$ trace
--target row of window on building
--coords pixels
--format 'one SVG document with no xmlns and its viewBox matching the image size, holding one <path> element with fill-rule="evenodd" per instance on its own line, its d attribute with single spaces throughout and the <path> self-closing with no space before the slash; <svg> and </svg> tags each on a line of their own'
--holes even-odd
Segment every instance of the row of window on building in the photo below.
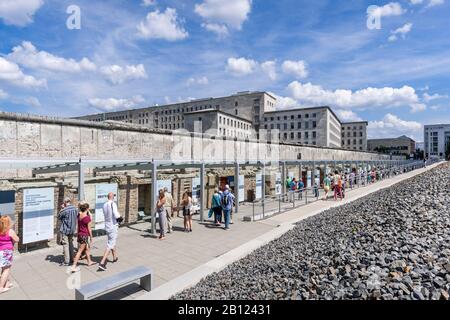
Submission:
<svg viewBox="0 0 450 320">
<path fill-rule="evenodd" d="M 264 118 L 265 122 L 268 122 L 270 118 L 270 121 L 275 121 L 275 118 L 276 118 L 277 121 L 280 121 L 281 119 L 281 117 L 279 116 L 276 117 L 267 117 Z M 312 114 L 312 118 L 316 118 L 318 114 L 314 113 Z M 302 115 L 300 114 L 298 114 L 297 117 L 297 119 L 302 119 Z M 310 115 L 305 113 L 304 118 L 308 119 Z M 291 120 L 295 120 L 295 116 L 293 115 L 291 115 L 290 118 Z M 284 120 L 288 120 L 288 116 L 284 116 L 283 119 Z"/>
<path fill-rule="evenodd" d="M 223 116 L 219 116 L 219 125 L 225 125 L 240 129 L 246 130 L 250 130 L 250 124 L 244 123 L 244 122 L 233 119 L 228 118 Z"/>
<path fill-rule="evenodd" d="M 346 142 L 345 139 L 342 140 L 342 145 L 345 146 L 345 145 L 350 146 L 352 145 L 352 143 L 351 139 L 348 139 Z M 357 143 L 357 139 L 353 139 L 353 144 L 356 148 Z M 359 139 L 359 145 L 361 145 L 363 144 L 363 139 Z M 360 148 L 360 150 L 362 150 L 362 145 Z"/>
<path fill-rule="evenodd" d="M 290 124 L 290 129 L 288 129 L 288 123 L 283 123 L 283 125 L 282 127 L 280 123 L 274 124 L 270 124 L 270 129 L 275 129 L 275 127 L 279 130 L 294 130 L 295 128 L 295 124 L 296 123 L 292 122 Z M 310 129 L 310 125 L 309 127 L 310 122 L 309 121 L 305 121 L 307 122 L 304 122 L 304 127 L 303 129 Z M 313 129 L 317 127 L 317 123 L 316 121 L 312 121 L 311 124 L 311 128 Z M 298 122 L 297 125 L 297 129 L 302 129 L 302 123 L 303 122 Z M 264 127 L 265 129 L 269 129 L 269 125 L 265 123 Z"/>
<path fill-rule="evenodd" d="M 347 129 L 348 130 L 352 130 L 352 127 L 348 126 Z M 353 130 L 357 130 L 357 126 L 353 126 Z M 359 126 L 359 130 L 363 130 L 363 126 Z M 345 130 L 345 126 L 342 126 L 342 130 Z"/>
<path fill-rule="evenodd" d="M 353 137 L 357 137 L 358 135 L 356 131 L 354 132 L 353 133 Z M 360 131 L 359 133 L 359 137 L 363 137 L 363 132 Z M 351 132 L 347 132 L 347 137 L 351 137 Z M 342 136 L 342 138 L 345 138 L 345 134 L 343 131 Z"/>
<path fill-rule="evenodd" d="M 249 137 L 249 133 L 248 132 L 238 131 L 240 130 L 228 129 L 219 127 L 219 135 L 224 136 L 242 138 L 247 138 Z"/>
</svg>

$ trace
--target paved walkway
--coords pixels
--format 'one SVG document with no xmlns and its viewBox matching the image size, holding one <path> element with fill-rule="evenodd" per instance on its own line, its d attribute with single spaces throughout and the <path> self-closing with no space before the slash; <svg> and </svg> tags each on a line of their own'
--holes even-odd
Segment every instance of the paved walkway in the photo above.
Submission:
<svg viewBox="0 0 450 320">
<path fill-rule="evenodd" d="M 325 209 L 351 201 L 428 170 L 433 166 L 418 170 L 362 188 L 348 192 L 346 200 L 339 203 L 332 201 L 319 201 L 267 219 L 259 222 L 241 222 L 242 214 L 234 217 L 235 223 L 229 231 L 216 228 L 209 223 L 194 222 L 194 233 L 183 233 L 182 228 L 182 218 L 175 220 L 175 233 L 167 235 L 167 240 L 160 242 L 148 233 L 149 223 L 143 223 L 120 229 L 118 242 L 119 262 L 108 264 L 108 272 L 98 272 L 96 266 L 89 267 L 81 265 L 80 279 L 83 284 L 141 265 L 154 269 L 154 290 L 150 295 L 140 289 L 137 282 L 107 295 L 101 299 L 149 299 L 166 298 L 178 290 L 194 284 L 207 274 L 220 270 L 230 263 L 239 259 L 258 247 L 280 236 L 293 227 L 292 223 L 318 213 Z M 14 288 L 8 292 L 0 295 L 0 300 L 9 299 L 74 299 L 74 290 L 66 285 L 69 276 L 66 272 L 67 268 L 58 266 L 63 257 L 61 247 L 57 246 L 23 254 L 16 254 L 12 270 Z M 105 237 L 94 238 L 92 253 L 95 261 L 99 262 L 106 241 Z"/>
</svg>

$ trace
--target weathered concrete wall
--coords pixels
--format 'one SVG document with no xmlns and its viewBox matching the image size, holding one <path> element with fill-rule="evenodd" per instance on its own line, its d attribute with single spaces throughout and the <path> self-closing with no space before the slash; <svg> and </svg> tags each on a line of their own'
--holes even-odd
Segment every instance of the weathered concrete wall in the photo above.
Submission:
<svg viewBox="0 0 450 320">
<path fill-rule="evenodd" d="M 26 116 L 8 113 L 0 113 L 0 158 L 74 158 L 109 159 L 147 159 L 170 160 L 242 160 L 296 160 L 300 154 L 303 160 L 371 160 L 388 159 L 390 156 L 373 153 L 295 145 L 275 144 L 258 141 L 230 140 L 215 139 L 215 137 L 200 137 L 187 134 L 151 129 L 123 124 L 99 123 L 68 119 L 57 119 L 33 116 Z"/>
</svg>

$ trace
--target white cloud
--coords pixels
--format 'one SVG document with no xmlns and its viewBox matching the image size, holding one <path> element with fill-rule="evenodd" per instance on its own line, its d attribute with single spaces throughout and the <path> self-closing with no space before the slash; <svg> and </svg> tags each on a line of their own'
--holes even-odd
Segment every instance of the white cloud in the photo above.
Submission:
<svg viewBox="0 0 450 320">
<path fill-rule="evenodd" d="M 39 51 L 31 42 L 25 41 L 22 44 L 13 48 L 11 53 L 7 57 L 9 60 L 32 69 L 71 73 L 92 72 L 97 71 L 97 66 L 87 58 L 83 58 L 79 61 L 72 59 L 66 59 L 52 54 L 45 51 Z M 138 65 L 127 65 L 123 67 L 118 65 L 109 65 L 101 67 L 99 71 L 101 75 L 113 84 L 121 84 L 127 81 L 136 79 L 147 78 L 147 76 L 144 65 L 140 64 Z"/>
<path fill-rule="evenodd" d="M 206 23 L 204 25 L 207 30 L 213 31 L 217 33 L 219 29 L 223 36 L 225 28 L 228 34 L 228 28 L 239 30 L 242 28 L 242 24 L 246 21 L 251 10 L 252 0 L 203 0 L 203 2 L 195 5 L 195 12 L 203 18 L 205 19 Z"/>
<path fill-rule="evenodd" d="M 393 138 L 398 137 L 402 135 L 406 135 L 411 137 L 416 140 L 423 135 L 423 125 L 415 121 L 406 121 L 401 119 L 395 115 L 389 113 L 380 121 L 370 121 L 368 127 L 368 134 L 369 138 L 385 138 L 389 137 Z"/>
<path fill-rule="evenodd" d="M 269 94 L 276 98 L 276 109 L 287 109 L 299 106 L 297 101 L 294 99 L 290 97 L 288 97 L 280 96 L 272 92 L 269 92 Z"/>
<path fill-rule="evenodd" d="M 397 35 L 399 35 L 403 38 L 405 38 L 406 34 L 410 32 L 412 28 L 413 24 L 411 23 L 406 23 L 405 25 L 393 31 L 391 31 L 391 36 L 387 39 L 392 42 L 397 40 Z"/>
<path fill-rule="evenodd" d="M 209 31 L 216 33 L 220 38 L 224 38 L 224 37 L 228 36 L 229 32 L 227 27 L 224 25 L 217 24 L 213 23 L 204 23 L 203 22 L 202 27 Z"/>
<path fill-rule="evenodd" d="M 41 104 L 37 97 L 28 97 L 24 99 L 24 103 L 29 106 L 36 108 L 41 107 Z"/>
<path fill-rule="evenodd" d="M 67 59 L 60 57 L 54 55 L 44 51 L 38 51 L 32 43 L 27 41 L 23 41 L 22 44 L 13 48 L 11 53 L 7 56 L 8 60 L 12 61 L 32 69 L 45 69 L 53 71 L 67 72 L 76 73 L 84 71 L 95 71 L 97 66 L 85 57 L 78 62 L 73 59 Z"/>
<path fill-rule="evenodd" d="M 186 83 L 188 85 L 186 86 L 199 85 L 208 85 L 209 83 L 209 81 L 207 77 L 205 76 L 197 78 L 192 77 L 188 79 Z"/>
<path fill-rule="evenodd" d="M 428 8 L 444 4 L 445 2 L 445 0 L 430 0 L 427 6 L 426 7 Z"/>
<path fill-rule="evenodd" d="M 386 108 L 393 107 L 410 106 L 412 111 L 417 111 L 419 99 L 413 87 L 406 86 L 399 88 L 393 88 L 389 87 L 379 88 L 367 88 L 355 91 L 342 89 L 338 89 L 334 91 L 327 90 L 318 85 L 314 85 L 310 83 L 303 84 L 297 81 L 293 81 L 288 87 L 293 98 L 304 104 L 311 106 L 326 105 L 339 108 L 348 109 L 354 108 L 358 109 L 377 108 L 382 107 Z"/>
<path fill-rule="evenodd" d="M 8 97 L 9 95 L 4 91 L 1 89 L 0 90 L 0 100 L 3 99 L 9 98 Z"/>
<path fill-rule="evenodd" d="M 156 5 L 156 0 L 143 0 L 141 4 L 143 6 L 147 7 Z"/>
<path fill-rule="evenodd" d="M 286 60 L 288 61 L 284 61 L 282 65 L 282 69 L 284 73 L 294 75 L 296 78 L 301 79 L 305 78 L 308 76 L 308 72 L 306 63 L 302 60 L 296 61 Z"/>
<path fill-rule="evenodd" d="M 391 2 L 383 6 L 377 8 L 373 13 L 374 16 L 384 17 L 393 16 L 398 16 L 403 14 L 406 12 L 398 2 Z"/>
<path fill-rule="evenodd" d="M 450 97 L 447 95 L 441 95 L 437 94 L 429 95 L 428 93 L 424 93 L 423 95 L 423 99 L 425 102 L 429 102 L 435 100 L 446 99 Z"/>
<path fill-rule="evenodd" d="M 390 35 L 388 39 L 389 42 L 393 42 L 397 40 L 397 36 L 395 35 Z"/>
<path fill-rule="evenodd" d="M 411 109 L 411 113 L 415 113 L 424 111 L 428 108 L 427 107 L 425 104 L 421 103 L 410 104 Z"/>
<path fill-rule="evenodd" d="M 227 68 L 226 68 L 228 72 L 236 76 L 243 76 L 251 74 L 256 71 L 257 66 L 258 68 L 258 63 L 253 60 L 249 59 L 247 59 L 240 57 L 242 58 L 229 58 L 227 62 Z"/>
<path fill-rule="evenodd" d="M 410 0 L 410 4 L 412 5 L 416 5 L 421 4 L 425 1 L 423 0 Z"/>
<path fill-rule="evenodd" d="M 128 81 L 133 80 L 147 78 L 147 75 L 143 63 L 138 65 L 128 65 L 124 67 L 118 66 L 120 65 L 115 65 L 105 66 L 100 69 L 101 74 L 108 80 L 113 84 L 121 84 Z"/>
<path fill-rule="evenodd" d="M 272 60 L 273 61 L 266 61 L 261 64 L 261 68 L 265 74 L 267 74 L 270 79 L 272 80 L 276 80 L 277 78 L 276 65 L 276 61 Z"/>
<path fill-rule="evenodd" d="M 0 0 L 0 16 L 6 24 L 10 25 L 14 25 L 22 27 L 27 25 L 33 22 L 33 16 L 38 9 L 43 5 L 44 1 L 42 0 Z"/>
<path fill-rule="evenodd" d="M 136 108 L 138 104 L 141 104 L 145 102 L 145 100 L 142 96 L 138 95 L 133 97 L 130 99 L 126 99 L 108 98 L 104 99 L 98 98 L 92 98 L 88 100 L 89 104 L 94 107 L 102 111 L 108 112 L 117 110 L 128 109 Z"/>
<path fill-rule="evenodd" d="M 345 110 L 339 109 L 341 110 L 336 110 L 336 113 L 341 121 L 346 122 L 358 121 L 362 121 L 363 119 L 360 117 L 354 112 L 350 110 Z"/>
<path fill-rule="evenodd" d="M 47 83 L 45 79 L 37 79 L 29 75 L 25 75 L 17 64 L 13 62 L 7 60 L 0 56 L 0 80 L 6 81 L 15 85 L 25 87 L 46 87 Z"/>
<path fill-rule="evenodd" d="M 176 9 L 171 8 L 167 8 L 163 13 L 158 10 L 148 13 L 145 21 L 141 21 L 137 27 L 138 31 L 138 36 L 145 39 L 164 39 L 169 41 L 173 41 L 182 40 L 189 36 L 188 32 L 182 27 L 177 15 Z"/>
</svg>

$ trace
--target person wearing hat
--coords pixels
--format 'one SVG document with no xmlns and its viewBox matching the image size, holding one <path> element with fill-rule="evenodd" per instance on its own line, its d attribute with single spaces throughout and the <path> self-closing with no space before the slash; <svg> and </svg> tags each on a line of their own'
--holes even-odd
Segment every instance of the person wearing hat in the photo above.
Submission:
<svg viewBox="0 0 450 320">
<path fill-rule="evenodd" d="M 60 264 L 63 266 L 68 266 L 73 263 L 74 251 L 73 238 L 76 231 L 76 228 L 78 211 L 76 207 L 72 205 L 71 197 L 65 197 L 62 205 L 61 210 L 58 215 L 58 219 L 61 223 L 60 230 L 60 243 L 63 248 L 64 261 Z"/>
<path fill-rule="evenodd" d="M 229 185 L 226 185 L 224 191 L 222 195 L 221 200 L 222 209 L 225 220 L 225 230 L 229 229 L 231 211 L 233 207 L 234 197 L 232 193 L 231 194 Z"/>
</svg>

